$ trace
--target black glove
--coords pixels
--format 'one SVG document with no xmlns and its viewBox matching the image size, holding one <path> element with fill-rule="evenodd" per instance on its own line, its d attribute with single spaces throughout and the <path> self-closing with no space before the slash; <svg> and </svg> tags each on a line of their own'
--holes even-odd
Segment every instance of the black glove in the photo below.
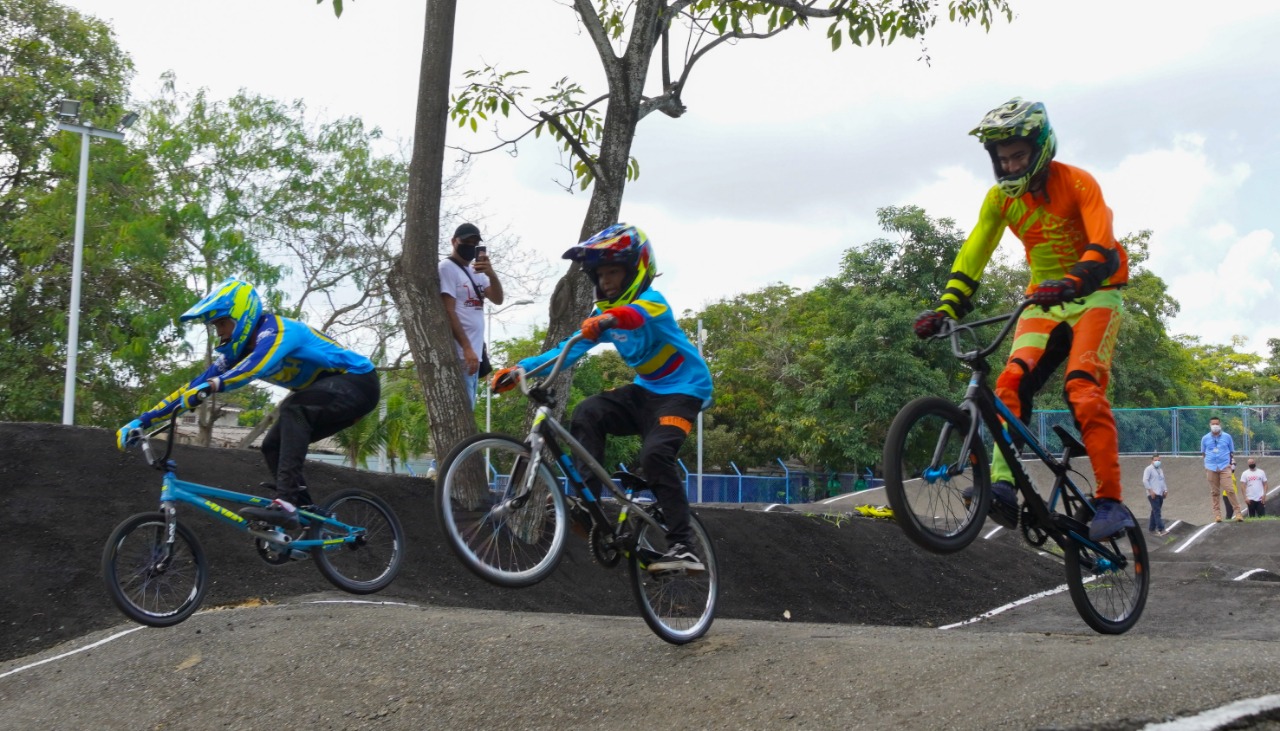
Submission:
<svg viewBox="0 0 1280 731">
<path fill-rule="evenodd" d="M 938 334 L 942 329 L 944 322 L 950 318 L 946 313 L 934 310 L 928 310 L 920 314 L 917 318 L 914 324 L 914 331 L 918 338 L 924 339 L 932 337 Z"/>
<path fill-rule="evenodd" d="M 1076 283 L 1069 279 L 1059 279 L 1055 280 L 1047 280 L 1040 283 L 1030 296 L 1031 301 L 1047 310 L 1049 307 L 1071 301 L 1077 297 L 1077 288 Z"/>
</svg>

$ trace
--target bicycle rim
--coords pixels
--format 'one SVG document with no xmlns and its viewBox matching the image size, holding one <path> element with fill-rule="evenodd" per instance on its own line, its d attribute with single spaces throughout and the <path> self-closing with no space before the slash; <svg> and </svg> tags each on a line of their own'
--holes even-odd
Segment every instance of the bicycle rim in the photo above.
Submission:
<svg viewBox="0 0 1280 731">
<path fill-rule="evenodd" d="M 1132 526 L 1103 544 L 1112 552 L 1125 558 L 1124 565 L 1118 565 L 1093 548 L 1071 541 L 1064 552 L 1067 583 L 1072 601 L 1080 615 L 1091 628 L 1102 634 L 1121 634 L 1133 627 L 1141 616 L 1149 589 L 1149 560 L 1144 536 L 1140 528 Z"/>
<path fill-rule="evenodd" d="M 463 441 L 447 456 L 437 484 L 437 505 L 441 527 L 452 549 L 465 566 L 482 578 L 500 586 L 517 587 L 532 585 L 546 577 L 554 568 L 563 552 L 566 533 L 566 507 L 560 485 L 545 464 L 540 464 L 529 491 L 524 492 L 530 451 L 524 443 L 501 434 L 480 434 Z"/>
<path fill-rule="evenodd" d="M 379 591 L 389 585 L 398 573 L 405 552 L 404 535 L 400 523 L 388 504 L 373 494 L 357 489 L 338 492 L 325 504 L 324 511 L 334 520 L 363 531 L 355 531 L 357 539 L 311 549 L 319 572 L 337 587 L 351 593 L 367 594 Z M 324 540 L 348 539 L 350 532 L 331 523 L 314 522 L 308 529 L 308 538 Z"/>
<path fill-rule="evenodd" d="M 161 513 L 146 513 L 132 516 L 114 530 L 105 547 L 102 562 L 102 573 L 108 592 L 116 606 L 129 618 L 147 626 L 164 627 L 180 623 L 197 610 L 201 603 L 208 584 L 207 564 L 202 548 L 192 533 L 182 523 L 176 526 L 175 539 L 167 561 L 160 563 L 166 554 L 166 522 Z"/>
<path fill-rule="evenodd" d="M 682 571 L 651 574 L 645 567 L 646 559 L 662 555 L 667 549 L 666 538 L 647 523 L 642 524 L 636 548 L 629 561 L 634 594 L 646 624 L 662 639 L 673 644 L 686 644 L 704 635 L 713 623 L 718 596 L 718 567 L 710 539 L 700 520 L 690 513 L 690 522 L 694 537 L 694 550 L 705 566 L 705 571 L 690 572 Z"/>
<path fill-rule="evenodd" d="M 901 410 L 892 423 L 886 438 L 884 453 L 885 487 L 896 520 L 908 537 L 919 546 L 936 553 L 950 553 L 963 549 L 977 537 L 985 520 L 990 499 L 989 470 L 983 445 L 975 439 L 966 456 L 961 454 L 969 427 L 969 416 L 953 403 L 937 397 L 925 397 L 911 402 Z"/>
</svg>

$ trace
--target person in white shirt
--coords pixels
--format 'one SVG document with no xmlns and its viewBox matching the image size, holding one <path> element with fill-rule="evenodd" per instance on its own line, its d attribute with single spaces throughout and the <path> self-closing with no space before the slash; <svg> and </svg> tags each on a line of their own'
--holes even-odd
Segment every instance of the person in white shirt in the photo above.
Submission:
<svg viewBox="0 0 1280 731">
<path fill-rule="evenodd" d="M 478 379 L 486 375 L 482 366 L 486 360 L 484 304 L 486 300 L 499 305 L 504 301 L 503 288 L 489 261 L 478 227 L 470 223 L 464 223 L 457 228 L 451 241 L 454 252 L 439 263 L 441 297 L 449 320 L 464 383 L 473 409 L 475 404 Z"/>
<path fill-rule="evenodd" d="M 1247 502 L 1250 517 L 1260 517 L 1265 516 L 1265 502 L 1268 483 L 1266 473 L 1256 467 L 1256 461 L 1251 457 L 1248 462 L 1248 469 L 1240 475 L 1239 482 L 1244 486 L 1245 498 Z"/>
<path fill-rule="evenodd" d="M 1168 532 L 1163 521 L 1162 514 L 1163 503 L 1168 492 L 1159 454 L 1153 454 L 1151 463 L 1144 469 L 1143 482 L 1151 508 L 1151 512 L 1148 524 L 1148 530 L 1155 535 L 1164 537 Z"/>
</svg>

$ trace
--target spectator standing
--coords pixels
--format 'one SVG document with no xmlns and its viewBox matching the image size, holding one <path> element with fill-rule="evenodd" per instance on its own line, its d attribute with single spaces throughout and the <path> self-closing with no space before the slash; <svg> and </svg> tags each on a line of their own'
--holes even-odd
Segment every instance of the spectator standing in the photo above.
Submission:
<svg viewBox="0 0 1280 731">
<path fill-rule="evenodd" d="M 442 301 L 449 320 L 464 383 L 472 408 L 475 404 L 479 378 L 488 374 L 481 372 L 483 363 L 487 362 L 487 355 L 484 351 L 485 337 L 484 304 L 486 300 L 499 305 L 504 301 L 503 288 L 491 265 L 478 227 L 470 223 L 464 223 L 457 228 L 451 240 L 452 254 L 439 263 L 439 272 Z"/>
<path fill-rule="evenodd" d="M 1151 508 L 1148 531 L 1158 536 L 1164 536 L 1168 532 L 1163 521 L 1162 512 L 1163 503 L 1167 495 L 1167 486 L 1159 454 L 1153 454 L 1151 463 L 1144 469 L 1143 482 Z"/>
<path fill-rule="evenodd" d="M 1239 480 L 1244 486 L 1245 498 L 1247 502 L 1250 517 L 1265 517 L 1265 502 L 1268 483 L 1266 473 L 1262 470 L 1257 468 L 1255 459 L 1250 458 L 1248 462 L 1248 469 L 1241 474 Z"/>
<path fill-rule="evenodd" d="M 1217 416 L 1210 418 L 1210 431 L 1201 438 L 1201 450 L 1210 491 L 1211 503 L 1216 522 L 1222 522 L 1221 508 L 1219 504 L 1219 494 L 1230 500 L 1230 507 L 1234 509 L 1236 521 L 1242 521 L 1244 517 L 1239 514 L 1239 507 L 1233 492 L 1231 466 L 1234 456 L 1234 444 L 1231 436 L 1222 429 L 1220 420 Z"/>
</svg>

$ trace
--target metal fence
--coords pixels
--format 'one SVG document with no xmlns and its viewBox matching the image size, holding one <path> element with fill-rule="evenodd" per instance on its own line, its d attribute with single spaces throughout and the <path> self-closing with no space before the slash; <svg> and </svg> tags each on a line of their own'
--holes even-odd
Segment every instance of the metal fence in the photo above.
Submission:
<svg viewBox="0 0 1280 731">
<path fill-rule="evenodd" d="M 1246 455 L 1280 455 L 1280 405 L 1181 407 L 1142 409 L 1115 409 L 1121 454 L 1150 454 L 1156 452 L 1171 456 L 1200 454 L 1200 438 L 1209 432 L 1208 423 L 1215 416 L 1221 420 L 1224 431 L 1232 436 L 1238 453 Z M 744 473 L 731 462 L 735 474 L 702 474 L 699 486 L 699 475 L 679 463 L 684 475 L 684 488 L 691 503 L 776 503 L 789 504 L 811 502 L 837 495 L 879 487 L 884 483 L 869 469 L 862 473 L 839 473 L 817 474 L 794 469 L 779 459 L 777 474 Z M 1051 428 L 1058 423 L 1076 434 L 1074 420 L 1068 410 L 1038 410 L 1033 412 L 1031 424 L 1041 442 L 1052 452 L 1061 452 L 1062 444 Z M 421 476 L 434 476 L 435 460 L 414 460 L 397 467 L 398 471 Z M 344 458 L 336 455 L 308 455 L 312 459 L 341 464 Z M 984 433 L 989 448 L 991 439 Z"/>
<path fill-rule="evenodd" d="M 1219 417 L 1224 431 L 1232 436 L 1238 452 L 1243 454 L 1280 455 L 1280 405 L 1250 405 L 1241 406 L 1179 407 L 1143 409 L 1115 409 L 1120 454 L 1144 454 L 1159 453 L 1173 456 L 1199 454 L 1201 438 L 1209 432 L 1209 419 Z M 1038 430 L 1037 437 L 1052 450 L 1061 450 L 1062 445 L 1051 427 L 1060 423 L 1070 431 L 1076 431 L 1071 413 L 1065 410 L 1034 411 L 1031 426 Z"/>
</svg>

